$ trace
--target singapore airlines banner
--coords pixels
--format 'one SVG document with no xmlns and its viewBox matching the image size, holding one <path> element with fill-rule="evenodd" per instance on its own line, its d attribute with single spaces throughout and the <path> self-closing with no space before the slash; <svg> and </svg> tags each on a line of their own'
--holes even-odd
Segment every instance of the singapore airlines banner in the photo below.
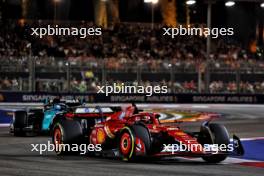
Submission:
<svg viewBox="0 0 264 176">
<path fill-rule="evenodd" d="M 0 92 L 0 102 L 41 102 L 47 98 L 52 99 L 59 95 L 63 99 L 81 99 L 88 103 L 129 103 L 133 102 L 144 103 L 200 103 L 217 103 L 221 104 L 225 103 L 230 104 L 264 104 L 264 95 L 262 94 L 202 94 L 154 94 L 151 96 L 147 96 L 143 94 L 110 94 L 108 97 L 103 94 L 98 94 L 94 93 L 90 94 L 70 94 L 64 93 L 60 94 L 50 93 L 32 93 L 10 92 Z"/>
</svg>

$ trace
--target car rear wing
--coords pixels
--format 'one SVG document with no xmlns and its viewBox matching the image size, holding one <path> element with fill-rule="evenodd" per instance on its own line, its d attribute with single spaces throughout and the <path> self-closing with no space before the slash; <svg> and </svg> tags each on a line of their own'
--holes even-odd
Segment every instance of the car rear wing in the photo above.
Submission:
<svg viewBox="0 0 264 176">
<path fill-rule="evenodd" d="M 48 105 L 61 103 L 66 105 L 70 107 L 79 106 L 85 103 L 85 100 L 83 99 L 60 99 L 54 98 L 56 99 L 51 100 L 48 98 L 47 98 L 43 100 L 43 104 L 47 106 Z"/>
<path fill-rule="evenodd" d="M 94 107 L 79 107 L 73 108 L 71 112 L 66 113 L 66 117 L 69 118 L 105 118 L 121 110 L 121 107 L 104 107 L 96 106 Z"/>
</svg>

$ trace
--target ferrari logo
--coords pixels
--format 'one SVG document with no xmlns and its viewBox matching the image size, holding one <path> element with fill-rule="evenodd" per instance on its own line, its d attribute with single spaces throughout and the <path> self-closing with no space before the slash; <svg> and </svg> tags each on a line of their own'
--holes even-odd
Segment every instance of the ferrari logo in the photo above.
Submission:
<svg viewBox="0 0 264 176">
<path fill-rule="evenodd" d="M 104 129 L 99 128 L 101 129 L 98 129 L 97 134 L 97 143 L 102 144 L 105 140 L 105 134 L 103 130 Z"/>
</svg>

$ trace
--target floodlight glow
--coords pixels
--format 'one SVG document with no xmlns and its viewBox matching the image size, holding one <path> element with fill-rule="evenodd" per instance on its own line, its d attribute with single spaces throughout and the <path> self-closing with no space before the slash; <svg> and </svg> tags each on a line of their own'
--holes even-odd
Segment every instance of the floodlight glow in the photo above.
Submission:
<svg viewBox="0 0 264 176">
<path fill-rule="evenodd" d="M 260 7 L 264 8 L 264 2 L 260 4 Z"/>
<path fill-rule="evenodd" d="M 148 3 L 157 4 L 159 0 L 144 0 L 144 3 Z"/>
<path fill-rule="evenodd" d="M 196 1 L 194 0 L 187 0 L 186 3 L 188 5 L 192 5 L 196 3 Z"/>
<path fill-rule="evenodd" d="M 227 1 L 225 4 L 225 6 L 230 7 L 234 6 L 235 4 L 235 2 L 233 1 Z"/>
<path fill-rule="evenodd" d="M 158 2 L 158 0 L 152 0 L 153 5 L 154 4 L 157 4 Z"/>
</svg>

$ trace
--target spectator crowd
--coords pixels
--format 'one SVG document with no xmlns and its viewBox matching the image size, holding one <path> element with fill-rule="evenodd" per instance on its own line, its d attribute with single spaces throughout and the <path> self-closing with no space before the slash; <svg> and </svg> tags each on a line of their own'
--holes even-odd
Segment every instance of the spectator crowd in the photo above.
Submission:
<svg viewBox="0 0 264 176">
<path fill-rule="evenodd" d="M 34 67 L 36 73 L 66 73 L 69 65 L 72 72 L 79 73 L 80 76 L 72 76 L 70 83 L 72 92 L 91 92 L 96 91 L 96 85 L 103 83 L 102 77 L 94 73 L 113 72 L 122 74 L 132 72 L 153 73 L 165 72 L 182 74 L 195 73 L 199 71 L 203 72 L 205 63 L 209 61 L 211 71 L 236 72 L 237 69 L 243 70 L 246 74 L 262 73 L 264 78 L 264 60 L 263 52 L 260 48 L 256 53 L 249 52 L 248 49 L 228 38 L 221 38 L 212 40 L 212 53 L 209 60 L 206 59 L 206 38 L 202 36 L 180 36 L 174 39 L 168 38 L 162 35 L 162 26 L 151 29 L 147 24 L 127 23 L 122 23 L 112 28 L 104 29 L 102 36 L 90 36 L 84 39 L 71 36 L 48 36 L 41 39 L 35 36 L 31 36 L 30 27 L 45 27 L 49 22 L 41 21 L 25 23 L 22 21 L 17 22 L 6 22 L 9 24 L 0 24 L 0 59 L 1 63 L 0 68 L 0 90 L 20 91 L 28 89 L 28 79 L 27 75 L 32 71 L 30 67 Z M 261 81 L 255 81 L 253 75 L 251 80 L 244 80 L 238 83 L 234 81 L 220 80 L 211 81 L 209 87 L 211 93 L 234 93 L 238 91 L 245 93 L 264 93 L 264 79 Z M 190 79 L 188 80 L 181 79 L 181 80 L 155 82 L 148 80 L 141 81 L 141 84 L 146 85 L 159 84 L 168 86 L 171 92 L 192 93 L 198 92 L 198 85 L 197 80 Z M 56 76 L 44 78 L 36 76 L 36 91 L 66 91 L 67 87 L 66 77 Z M 72 24 L 60 24 L 63 26 L 88 27 L 94 26 L 90 23 L 81 22 Z M 114 79 L 106 78 L 105 82 L 117 82 L 123 80 Z M 88 71 L 92 72 L 90 76 L 84 75 Z"/>
</svg>

